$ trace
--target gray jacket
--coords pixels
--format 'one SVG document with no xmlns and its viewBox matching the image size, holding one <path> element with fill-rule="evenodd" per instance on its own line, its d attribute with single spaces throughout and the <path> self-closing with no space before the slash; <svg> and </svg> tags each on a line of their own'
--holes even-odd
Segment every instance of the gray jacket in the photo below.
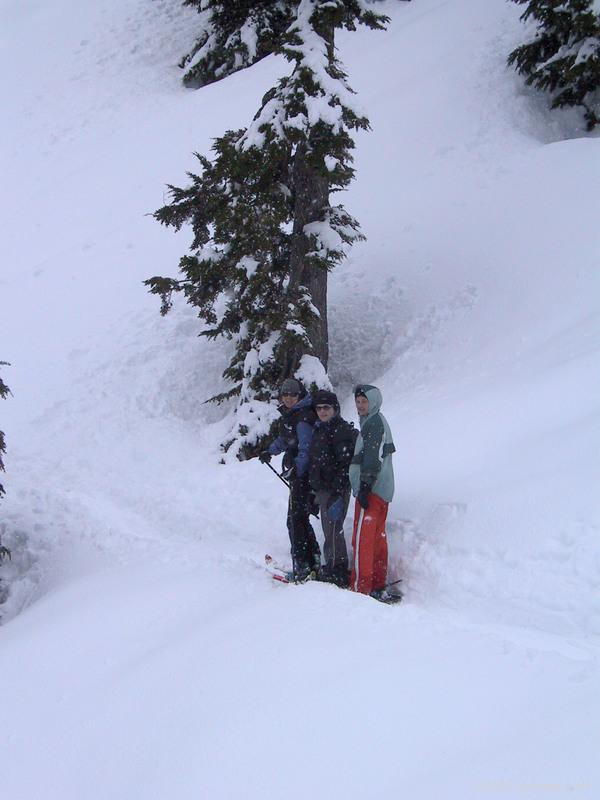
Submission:
<svg viewBox="0 0 600 800">
<path fill-rule="evenodd" d="M 349 470 L 349 474 L 353 495 L 357 496 L 361 482 L 368 484 L 371 491 L 388 503 L 392 500 L 394 492 L 394 478 L 392 462 L 392 454 L 396 451 L 388 422 L 380 412 L 383 398 L 379 389 L 370 385 L 362 385 L 358 387 L 369 401 L 369 414 L 365 417 L 360 417 L 360 434 L 356 442 L 354 454 Z"/>
</svg>

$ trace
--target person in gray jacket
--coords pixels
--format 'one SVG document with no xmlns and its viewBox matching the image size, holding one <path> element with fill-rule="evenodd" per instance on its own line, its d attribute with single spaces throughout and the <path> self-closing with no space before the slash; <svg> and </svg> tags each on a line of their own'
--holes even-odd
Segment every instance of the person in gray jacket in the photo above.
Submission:
<svg viewBox="0 0 600 800">
<path fill-rule="evenodd" d="M 353 557 L 350 588 L 355 591 L 378 597 L 384 593 L 387 580 L 387 563 L 388 555 L 385 525 L 388 509 L 394 493 L 394 479 L 392 458 L 395 448 L 389 424 L 380 411 L 383 400 L 380 389 L 364 383 L 356 387 L 354 392 L 360 425 L 360 434 L 357 440 L 349 472 L 352 493 L 356 497 L 352 545 Z"/>
</svg>

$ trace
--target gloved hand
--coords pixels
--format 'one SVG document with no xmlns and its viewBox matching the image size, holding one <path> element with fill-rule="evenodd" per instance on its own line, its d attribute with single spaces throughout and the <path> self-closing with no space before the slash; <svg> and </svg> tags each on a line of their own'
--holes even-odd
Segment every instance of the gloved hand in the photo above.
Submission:
<svg viewBox="0 0 600 800">
<path fill-rule="evenodd" d="M 361 507 L 366 510 L 368 508 L 369 502 L 370 486 L 365 482 L 361 482 L 360 485 L 359 491 L 357 495 L 357 500 Z"/>
<path fill-rule="evenodd" d="M 328 506 L 327 514 L 331 522 L 339 521 L 342 517 L 344 510 L 344 502 L 342 497 L 338 495 L 333 495 Z"/>
<path fill-rule="evenodd" d="M 262 451 L 259 455 L 259 458 L 260 462 L 264 464 L 268 464 L 270 461 L 272 457 L 268 450 L 264 450 L 266 451 Z"/>
<path fill-rule="evenodd" d="M 281 474 L 284 479 L 288 481 L 291 481 L 295 476 L 296 478 L 296 469 L 295 465 L 294 465 L 289 468 L 283 472 Z"/>
</svg>

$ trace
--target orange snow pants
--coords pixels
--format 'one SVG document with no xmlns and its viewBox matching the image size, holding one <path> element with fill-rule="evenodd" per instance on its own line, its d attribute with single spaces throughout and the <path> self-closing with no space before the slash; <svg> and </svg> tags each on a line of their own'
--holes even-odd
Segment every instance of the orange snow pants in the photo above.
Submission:
<svg viewBox="0 0 600 800">
<path fill-rule="evenodd" d="M 368 507 L 365 511 L 356 500 L 355 507 L 352 543 L 353 551 L 353 559 L 350 583 L 350 589 L 361 593 L 368 594 L 385 586 L 387 581 L 387 568 L 388 552 L 385 525 L 389 504 L 383 500 L 376 494 L 370 493 Z"/>
</svg>

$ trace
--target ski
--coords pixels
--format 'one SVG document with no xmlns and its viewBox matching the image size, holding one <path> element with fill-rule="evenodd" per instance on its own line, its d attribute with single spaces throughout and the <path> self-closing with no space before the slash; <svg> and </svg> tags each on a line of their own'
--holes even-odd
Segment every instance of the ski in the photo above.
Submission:
<svg viewBox="0 0 600 800">
<path fill-rule="evenodd" d="M 274 580 L 284 583 L 293 583 L 293 575 L 292 571 L 281 565 L 267 553 L 264 558 L 266 569 Z"/>
<path fill-rule="evenodd" d="M 287 574 L 290 570 L 286 567 L 283 566 L 278 562 L 270 555 L 266 553 L 264 559 L 266 566 L 281 573 Z"/>
<path fill-rule="evenodd" d="M 283 583 L 294 584 L 300 584 L 305 583 L 311 580 L 315 580 L 317 576 L 315 571 L 310 572 L 304 580 L 294 580 L 293 571 L 285 567 L 280 564 L 268 554 L 266 554 L 264 559 L 267 570 L 273 579 Z"/>
</svg>

